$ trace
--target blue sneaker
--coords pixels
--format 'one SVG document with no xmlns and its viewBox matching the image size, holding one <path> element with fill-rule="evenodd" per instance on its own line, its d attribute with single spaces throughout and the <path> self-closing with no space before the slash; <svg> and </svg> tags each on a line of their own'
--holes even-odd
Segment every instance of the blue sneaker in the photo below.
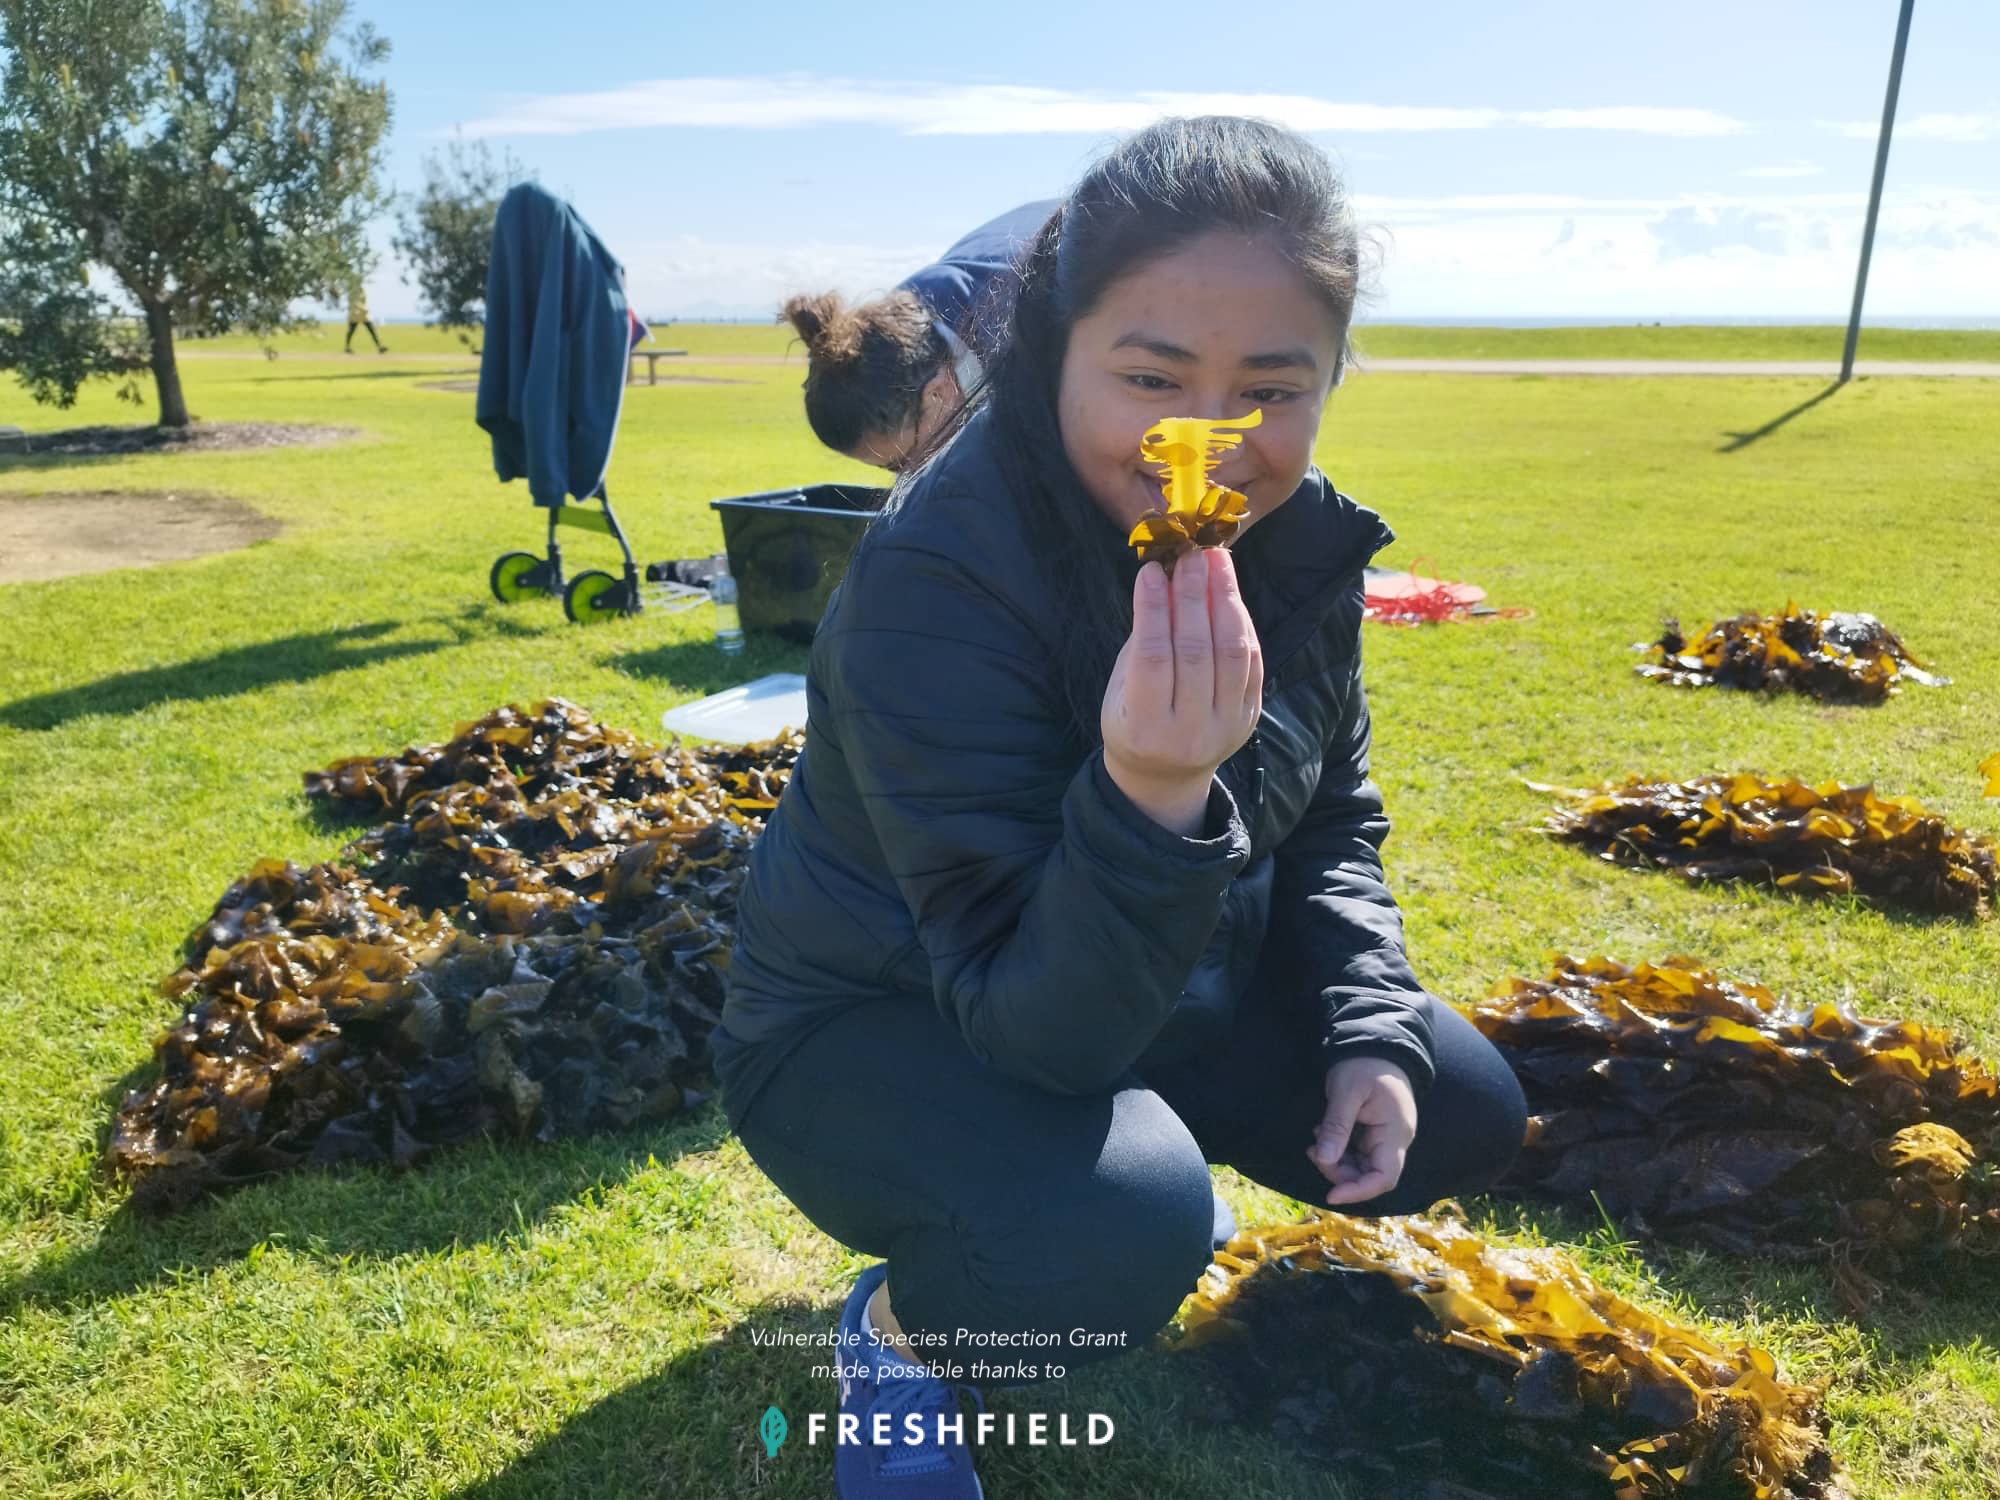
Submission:
<svg viewBox="0 0 2000 1500">
<path fill-rule="evenodd" d="M 877 1287 L 887 1278 L 886 1262 L 864 1269 L 847 1297 L 840 1324 L 840 1416 L 854 1415 L 859 1422 L 858 1443 L 836 1443 L 835 1488 L 839 1500 L 984 1500 L 967 1442 L 939 1433 L 939 1421 L 959 1418 L 961 1433 L 972 1424 L 959 1407 L 956 1389 L 968 1390 L 983 1413 L 984 1402 L 975 1386 L 950 1384 L 928 1374 L 906 1374 L 887 1367 L 890 1350 L 862 1337 L 862 1312 Z M 881 1414 L 892 1441 L 881 1446 L 868 1441 L 877 1414 Z M 908 1416 L 916 1415 L 924 1441 L 908 1442 Z M 858 1365 L 871 1374 L 855 1380 L 850 1373 Z"/>
</svg>

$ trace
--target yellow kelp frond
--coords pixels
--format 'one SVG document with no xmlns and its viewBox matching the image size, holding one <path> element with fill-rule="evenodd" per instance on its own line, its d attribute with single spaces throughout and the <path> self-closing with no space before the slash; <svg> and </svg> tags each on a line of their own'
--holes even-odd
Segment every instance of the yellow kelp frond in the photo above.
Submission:
<svg viewBox="0 0 2000 1500">
<path fill-rule="evenodd" d="M 1771 884 L 1796 894 L 1851 893 L 1885 906 L 1969 917 L 1984 917 L 2000 887 L 2000 853 L 1990 839 L 1955 827 L 1910 796 L 1880 796 L 1870 786 L 1767 778 L 1751 771 L 1657 783 L 1637 774 L 1588 792 L 1527 783 L 1531 790 L 1560 792 L 1572 802 L 1551 812 L 1543 831 L 1590 848 L 1609 863 L 1678 869 L 1691 881 L 1747 880 Z"/>
<path fill-rule="evenodd" d="M 1601 1496 L 1608 1500 L 1677 1496 L 1741 1497 L 1745 1500 L 1824 1500 L 1845 1494 L 1827 1445 L 1818 1391 L 1784 1382 L 1771 1355 L 1755 1347 L 1722 1345 L 1600 1287 L 1561 1249 L 1493 1246 L 1448 1212 L 1419 1217 L 1359 1218 L 1322 1210 L 1301 1223 L 1242 1230 L 1220 1251 L 1180 1314 L 1179 1345 L 1200 1351 L 1220 1377 L 1214 1399 L 1225 1418 L 1256 1425 L 1338 1464 L 1357 1494 L 1451 1493 L 1498 1497 Z"/>
<path fill-rule="evenodd" d="M 1542 980 L 1513 979 L 1464 1014 L 1499 1050 L 1524 1088 L 1532 1121 L 1529 1138 L 1504 1187 L 1562 1201 L 1591 1216 L 1607 1211 L 1638 1232 L 1694 1240 L 1748 1257 L 1823 1259 L 1848 1300 L 1865 1304 L 1879 1292 L 1879 1279 L 1935 1281 L 1938 1257 L 2000 1257 L 2000 1079 L 1946 1030 L 1909 1020 L 1869 1020 L 1832 1001 L 1790 1006 L 1756 983 L 1727 978 L 1685 956 L 1632 967 L 1603 958 L 1558 957 Z"/>
<path fill-rule="evenodd" d="M 1199 546 L 1228 545 L 1247 513 L 1247 499 L 1238 492 L 1212 483 L 1209 478 L 1224 454 L 1242 444 L 1242 431 L 1262 424 L 1261 407 L 1238 419 L 1165 418 L 1146 431 L 1140 445 L 1140 458 L 1159 466 L 1166 509 L 1148 511 L 1134 527 L 1127 541 L 1137 549 L 1141 564 L 1158 559 L 1170 570 L 1180 555 Z"/>
<path fill-rule="evenodd" d="M 453 740 L 388 756 L 352 758 L 304 776 L 307 795 L 383 820 L 322 865 L 262 860 L 230 888 L 185 944 L 185 965 L 162 985 L 186 1010 L 155 1046 L 158 1080 L 126 1097 L 105 1152 L 143 1207 L 170 1211 L 210 1192 L 303 1165 L 416 1164 L 440 1147 L 485 1133 L 542 1139 L 628 1127 L 679 1112 L 712 1086 L 706 1038 L 719 1016 L 748 852 L 786 786 L 805 739 L 799 730 L 756 745 L 657 746 L 595 721 L 579 706 L 551 698 L 524 711 L 509 705 L 461 727 Z"/>
<path fill-rule="evenodd" d="M 1645 659 L 1636 669 L 1642 676 L 1682 686 L 1718 686 L 1765 692 L 1798 691 L 1826 701 L 1875 702 L 1897 693 L 1903 680 L 1930 686 L 1945 686 L 1950 680 L 1926 670 L 1895 635 L 1871 614 L 1848 612 L 1818 614 L 1790 602 L 1780 615 L 1746 613 L 1709 624 L 1688 639 L 1674 621 L 1667 622 L 1661 639 L 1643 648 Z"/>
</svg>

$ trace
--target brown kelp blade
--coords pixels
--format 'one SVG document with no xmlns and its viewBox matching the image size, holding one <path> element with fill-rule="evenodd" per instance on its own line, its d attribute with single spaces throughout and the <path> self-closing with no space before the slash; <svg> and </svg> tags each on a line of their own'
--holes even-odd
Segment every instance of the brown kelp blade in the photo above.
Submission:
<svg viewBox="0 0 2000 1500">
<path fill-rule="evenodd" d="M 1499 1049 L 1525 1088 L 1532 1120 L 1528 1143 L 1503 1187 L 1615 1215 L 1641 1232 L 1697 1240 L 1741 1254 L 1827 1259 L 1851 1301 L 1871 1300 L 1879 1281 L 1939 1256 L 2000 1256 L 2000 1079 L 1944 1030 L 1911 1021 L 1868 1020 L 1833 1002 L 1788 1007 L 1760 984 L 1728 978 L 1688 957 L 1628 966 L 1608 959 L 1559 957 L 1542 980 L 1512 979 L 1466 1015 Z"/>
<path fill-rule="evenodd" d="M 1190 512 L 1152 510 L 1145 513 L 1129 534 L 1128 541 L 1136 550 L 1140 564 L 1160 560 L 1170 574 L 1178 558 L 1199 547 L 1231 545 L 1248 510 L 1244 496 L 1228 489 L 1214 489 L 1204 501 L 1201 510 Z"/>
<path fill-rule="evenodd" d="M 1598 1285 L 1562 1250 L 1491 1245 L 1453 1215 L 1367 1219 L 1322 1211 L 1300 1223 L 1245 1230 L 1226 1244 L 1181 1312 L 1178 1343 L 1212 1361 L 1224 1414 L 1302 1442 L 1345 1470 L 1369 1473 L 1364 1493 L 1413 1493 L 1422 1481 L 1500 1500 L 1595 1495 L 1617 1500 L 1672 1496 L 1815 1500 L 1846 1495 L 1828 1448 L 1818 1391 L 1786 1383 L 1767 1352 L 1718 1344 Z"/>
<path fill-rule="evenodd" d="M 1815 613 L 1790 602 L 1780 614 L 1745 613 L 1707 624 L 1690 639 L 1670 620 L 1658 642 L 1638 647 L 1646 656 L 1635 670 L 1647 678 L 1682 686 L 1716 686 L 1766 692 L 1796 691 L 1833 702 L 1876 702 L 1896 693 L 1905 680 L 1929 686 L 1947 686 L 1949 679 L 1929 672 L 1874 615 L 1855 612 Z"/>
<path fill-rule="evenodd" d="M 1542 827 L 1551 835 L 1586 846 L 1611 863 L 1678 869 L 1691 881 L 1749 880 L 1809 895 L 1825 892 L 1850 892 L 1882 905 L 1964 917 L 1985 916 L 2000 885 L 2000 860 L 1992 840 L 1954 827 L 1913 798 L 1879 796 L 1872 787 L 1768 778 L 1750 771 L 1664 783 L 1635 775 L 1590 791 L 1572 791 L 1530 782 L 1533 790 L 1563 793 L 1570 805 L 1556 808 Z"/>
<path fill-rule="evenodd" d="M 266 859 L 231 887 L 187 941 L 184 966 L 162 983 L 187 1009 L 156 1045 L 160 1079 L 124 1100 L 106 1153 L 144 1207 L 173 1209 L 204 1193 L 299 1166 L 368 1161 L 409 1165 L 441 1146 L 488 1132 L 543 1139 L 631 1125 L 678 1111 L 709 1082 L 706 1037 L 719 1016 L 745 856 L 788 780 L 802 734 L 744 747 L 661 748 L 597 724 L 577 706 L 553 698 L 524 711 L 509 705 L 461 728 L 451 741 L 380 758 L 356 757 L 305 777 L 308 791 L 392 818 L 351 842 L 336 861 L 305 868 Z"/>
</svg>

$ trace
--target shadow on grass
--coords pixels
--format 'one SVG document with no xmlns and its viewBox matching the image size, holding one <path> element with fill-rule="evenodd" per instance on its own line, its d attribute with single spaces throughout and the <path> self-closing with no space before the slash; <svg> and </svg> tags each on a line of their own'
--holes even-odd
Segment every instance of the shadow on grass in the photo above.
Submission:
<svg viewBox="0 0 2000 1500">
<path fill-rule="evenodd" d="M 995 1424 L 972 1454 L 985 1494 L 1017 1496 L 1207 1500 L 1216 1495 L 1276 1495 L 1345 1500 L 1574 1495 L 1574 1474 L 1524 1456 L 1514 1459 L 1519 1481 L 1501 1489 L 1469 1488 L 1429 1477 L 1428 1468 L 1453 1469 L 1448 1436 L 1430 1432 L 1430 1451 L 1412 1454 L 1408 1434 L 1372 1430 L 1349 1435 L 1366 1464 L 1333 1458 L 1297 1430 L 1252 1416 L 1248 1404 L 1231 1416 L 1217 1394 L 1230 1369 L 1204 1355 L 1149 1346 L 1023 1389 L 985 1391 L 984 1406 Z M 586 1493 L 600 1500 L 712 1500 L 751 1495 L 818 1500 L 832 1492 L 838 1400 L 826 1366 L 838 1351 L 780 1340 L 823 1335 L 837 1323 L 840 1304 L 837 1292 L 816 1305 L 772 1302 L 753 1308 L 718 1337 L 666 1359 L 656 1371 L 586 1408 L 495 1475 L 459 1490 L 452 1500 L 548 1500 Z M 758 1434 L 761 1417 L 774 1406 L 784 1417 L 786 1434 L 773 1453 Z M 1089 1444 L 1091 1414 L 1110 1419 L 1109 1441 Z M 1027 1421 L 1044 1413 L 1043 1442 L 1030 1442 Z M 977 1408 L 967 1399 L 959 1408 L 974 1439 Z M 1307 1340 L 1295 1350 L 1302 1372 L 1316 1357 Z M 1390 1462 L 1407 1463 L 1408 1473 L 1390 1478 Z M 1065 1419 L 1072 1442 L 1060 1441 Z"/>
<path fill-rule="evenodd" d="M 1716 890 L 1815 911 L 1824 909 L 1836 912 L 1844 923 L 1872 917 L 1910 928 L 1971 928 L 1983 920 L 1975 911 L 1961 910 L 1925 909 L 1857 892 L 1828 891 L 1802 883 L 1787 887 L 1778 886 L 1774 880 L 1756 876 L 1691 880 L 1680 866 L 1653 863 L 1653 851 L 1641 845 L 1639 863 L 1622 860 L 1609 868 L 1641 877 L 1669 877 L 1694 890 Z M 1557 841 L 1588 854 L 1595 845 L 1565 838 Z"/>
<path fill-rule="evenodd" d="M 121 463 L 134 456 L 127 454 L 0 453 L 0 478 L 18 474 L 50 472 L 96 466 L 103 466 Z"/>
<path fill-rule="evenodd" d="M 390 368 L 309 374 L 272 375 L 265 378 L 265 383 L 351 381 L 410 380 L 477 377 L 478 367 L 464 369 L 442 366 Z"/>
<path fill-rule="evenodd" d="M 49 730 L 88 714 L 122 715 L 140 712 L 160 703 L 233 697 L 280 683 L 294 683 L 468 643 L 486 634 L 522 638 L 541 634 L 547 625 L 507 618 L 496 606 L 480 602 L 450 615 L 407 621 L 380 621 L 333 630 L 304 633 L 240 646 L 168 666 L 121 673 L 0 705 L 0 724 L 27 730 Z M 449 637 L 399 642 L 381 640 L 409 625 L 441 627 Z"/>
<path fill-rule="evenodd" d="M 768 1302 L 735 1321 L 724 1334 L 668 1359 L 657 1371 L 588 1407 L 494 1476 L 458 1491 L 453 1500 L 549 1500 L 583 1494 L 598 1500 L 732 1500 L 750 1493 L 778 1500 L 820 1500 L 832 1493 L 838 1401 L 835 1383 L 823 1369 L 839 1351 L 779 1340 L 826 1335 L 840 1316 L 837 1295 L 820 1305 Z M 1324 1468 L 1247 1428 L 1193 1428 L 1189 1417 L 1202 1406 L 1205 1374 L 1188 1356 L 1148 1348 L 1029 1388 L 989 1393 L 984 1404 L 996 1424 L 972 1456 L 986 1494 L 1016 1496 L 1147 1497 L 1151 1500 L 1207 1500 L 1218 1492 L 1359 1498 L 1361 1490 L 1342 1491 Z M 786 1435 L 773 1452 L 759 1435 L 760 1420 L 774 1406 L 785 1418 Z M 1093 1411 L 1111 1419 L 1110 1439 L 1093 1447 L 1087 1440 Z M 1031 1445 L 1026 1424 L 1032 1413 L 1045 1413 L 1044 1442 Z M 960 1406 L 971 1439 L 978 1407 L 965 1399 Z M 1015 1422 L 1015 1441 L 1005 1442 L 1008 1418 Z M 1065 1417 L 1071 1444 L 1059 1441 Z"/>
<path fill-rule="evenodd" d="M 1853 1327 L 1871 1337 L 1883 1359 L 1921 1359 L 1937 1349 L 1974 1341 L 2000 1343 L 2000 1264 L 1970 1256 L 1908 1256 L 1902 1275 L 1880 1274 L 1881 1296 L 1860 1310 L 1843 1299 L 1831 1259 L 1808 1256 L 1740 1255 L 1705 1245 L 1639 1237 L 1624 1224 L 1530 1198 L 1492 1195 L 1479 1200 L 1501 1237 L 1524 1232 L 1564 1248 L 1592 1250 L 1609 1257 L 1683 1301 L 1704 1323 L 1737 1324 L 1753 1309 L 1761 1322 Z"/>
<path fill-rule="evenodd" d="M 1836 381 L 1820 392 L 1757 429 L 1745 432 L 1733 432 L 1725 434 L 1733 440 L 1718 447 L 1715 451 L 1721 453 L 1736 452 L 1771 434 L 1794 419 L 1833 396 L 1842 386 Z"/>
<path fill-rule="evenodd" d="M 336 630 L 301 634 L 230 649 L 174 665 L 112 675 L 90 683 L 20 699 L 0 707 L 0 722 L 21 729 L 48 730 L 86 714 L 135 714 L 162 702 L 223 698 L 257 690 L 281 682 L 298 682 L 378 662 L 438 650 L 446 642 L 432 641 L 362 645 L 402 628 L 402 621 L 383 621 Z"/>
<path fill-rule="evenodd" d="M 0 1283 L 0 1320 L 25 1307 L 99 1302 L 241 1261 L 260 1245 L 269 1244 L 327 1259 L 384 1259 L 481 1243 L 525 1231 L 586 1191 L 617 1184 L 647 1165 L 713 1149 L 728 1135 L 727 1121 L 713 1099 L 681 1118 L 650 1127 L 541 1145 L 492 1140 L 446 1149 L 413 1169 L 299 1170 L 213 1198 L 173 1216 L 155 1217 L 126 1204 L 111 1216 L 93 1244 L 51 1254 L 17 1278 Z"/>
<path fill-rule="evenodd" d="M 772 673 L 805 673 L 808 649 L 771 635 L 751 635 L 742 654 L 724 654 L 707 638 L 641 650 L 615 653 L 601 663 L 637 678 L 664 683 L 680 693 L 704 697 Z M 660 705 L 663 710 L 670 705 L 663 698 Z"/>
</svg>

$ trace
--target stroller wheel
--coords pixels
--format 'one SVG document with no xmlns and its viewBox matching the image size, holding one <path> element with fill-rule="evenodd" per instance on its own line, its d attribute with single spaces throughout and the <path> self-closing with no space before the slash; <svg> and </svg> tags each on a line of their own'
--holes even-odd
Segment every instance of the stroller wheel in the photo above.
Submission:
<svg viewBox="0 0 2000 1500">
<path fill-rule="evenodd" d="M 611 619 L 626 611 L 625 589 L 620 581 L 604 571 L 592 570 L 575 575 L 564 594 L 564 610 L 570 621 L 587 624 Z"/>
<path fill-rule="evenodd" d="M 533 553 L 516 551 L 502 554 L 493 565 L 489 577 L 489 586 L 495 598 L 502 603 L 513 603 L 546 594 L 546 589 L 541 577 L 535 576 L 544 566 L 544 560 Z"/>
</svg>

